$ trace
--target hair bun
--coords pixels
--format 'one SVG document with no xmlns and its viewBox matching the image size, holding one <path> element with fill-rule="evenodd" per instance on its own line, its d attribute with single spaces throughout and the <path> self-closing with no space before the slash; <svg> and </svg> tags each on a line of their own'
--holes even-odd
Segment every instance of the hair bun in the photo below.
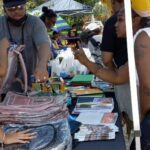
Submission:
<svg viewBox="0 0 150 150">
<path fill-rule="evenodd" d="M 42 12 L 47 13 L 48 11 L 48 7 L 44 6 L 42 8 Z"/>
</svg>

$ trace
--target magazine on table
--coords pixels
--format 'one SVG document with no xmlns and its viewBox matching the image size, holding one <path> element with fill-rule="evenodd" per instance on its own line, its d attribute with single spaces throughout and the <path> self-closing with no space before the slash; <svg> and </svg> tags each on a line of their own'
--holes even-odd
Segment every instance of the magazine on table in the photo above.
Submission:
<svg viewBox="0 0 150 150">
<path fill-rule="evenodd" d="M 105 125 L 95 125 L 97 126 L 91 125 L 83 125 L 80 127 L 80 131 L 75 134 L 75 139 L 79 139 L 77 140 L 81 142 L 83 141 L 87 141 L 100 140 L 110 140 L 115 139 L 116 135 L 116 132 L 118 132 L 118 127 L 114 125 L 107 126 Z"/>
<path fill-rule="evenodd" d="M 73 111 L 73 113 L 89 112 L 112 112 L 112 111 L 114 108 L 114 102 L 113 98 L 96 97 L 79 97 L 77 101 L 76 105 Z"/>
<path fill-rule="evenodd" d="M 115 125 L 116 122 L 118 117 L 118 113 L 104 113 L 90 112 L 86 112 L 84 113 L 80 113 L 76 120 L 82 123 L 82 124 L 93 125 L 113 125 L 111 124 Z"/>
</svg>

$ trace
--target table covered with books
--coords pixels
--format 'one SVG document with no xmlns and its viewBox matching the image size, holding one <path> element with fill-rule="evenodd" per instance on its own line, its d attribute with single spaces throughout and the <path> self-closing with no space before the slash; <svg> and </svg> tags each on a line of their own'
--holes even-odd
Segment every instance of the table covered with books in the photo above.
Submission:
<svg viewBox="0 0 150 150">
<path fill-rule="evenodd" d="M 101 149 L 106 150 L 125 150 L 125 143 L 122 129 L 121 120 L 117 103 L 113 89 L 112 85 L 106 82 L 100 81 L 96 79 L 95 79 L 94 83 L 92 80 L 92 85 L 96 87 L 85 86 L 87 87 L 85 89 L 80 85 L 85 85 L 85 83 L 88 84 L 88 81 L 92 75 L 83 75 L 84 76 L 82 79 L 82 75 L 77 75 L 72 81 L 72 84 L 76 86 L 73 89 L 69 90 L 74 92 L 72 93 L 76 93 L 77 98 L 74 98 L 75 103 L 72 105 L 75 105 L 71 108 L 72 110 L 72 116 L 75 117 L 79 110 L 80 111 L 80 115 L 75 120 L 83 123 L 80 127 L 80 131 L 79 131 L 74 135 L 73 146 L 73 150 L 84 150 L 82 149 L 91 150 L 97 150 Z M 100 100 L 105 100 L 109 107 L 107 111 L 103 110 L 104 115 L 103 118 L 99 111 L 97 107 L 94 111 L 94 106 L 91 106 L 93 107 L 91 111 L 88 111 L 88 109 L 82 109 L 84 108 L 90 104 L 90 102 L 94 102 L 94 105 L 98 102 L 102 101 Z M 114 103 L 113 107 L 109 104 L 107 103 L 111 103 L 111 99 L 113 99 L 113 103 Z M 105 92 L 98 91 L 100 87 Z M 102 118 L 99 125 L 99 120 L 95 119 L 98 118 Z M 111 126 L 110 123 L 107 127 L 107 122 L 111 122 Z M 103 109 L 103 106 L 106 107 L 102 105 L 101 109 Z M 81 109 L 79 108 L 81 105 Z M 111 110 L 113 110 L 112 112 L 111 114 Z M 114 130 L 114 132 L 110 131 Z M 114 128 L 117 127 L 118 129 Z M 82 84 L 79 83 L 81 82 Z M 82 125 L 85 124 L 87 125 Z"/>
<path fill-rule="evenodd" d="M 53 144 L 53 138 L 45 143 L 44 136 L 47 140 L 49 137 L 53 137 L 51 131 L 55 131 L 52 127 L 47 124 L 52 123 L 56 129 L 58 139 L 56 138 L 59 143 L 64 145 L 64 149 L 70 150 L 71 146 L 71 138 L 69 132 L 69 128 L 66 121 L 72 120 L 70 124 L 70 128 L 72 135 L 72 150 L 84 150 L 82 149 L 90 150 L 97 150 L 101 149 L 108 150 L 112 150 L 112 148 L 116 150 L 125 150 L 125 144 L 123 135 L 118 107 L 115 98 L 112 85 L 103 81 L 96 79 L 94 75 L 90 74 L 88 75 L 76 75 L 70 80 L 64 80 L 60 77 L 52 78 L 48 82 L 44 83 L 32 83 L 32 88 L 34 92 L 30 93 L 29 97 L 25 97 L 24 95 L 15 95 L 18 93 L 13 93 L 9 92 L 6 97 L 4 101 L 1 105 L 1 122 L 23 123 L 21 127 L 17 125 L 15 128 L 19 128 L 22 130 L 27 127 L 23 124 L 27 124 L 29 128 L 31 128 L 38 131 L 38 134 L 42 133 L 42 139 L 39 135 L 40 142 L 34 142 L 34 141 L 27 145 L 15 145 L 14 144 L 15 149 L 20 148 L 31 150 L 33 149 L 28 147 L 41 147 L 40 143 L 45 144 L 49 146 L 47 150 L 49 150 L 53 147 L 59 146 Z M 4 128 L 5 132 L 9 131 L 12 126 L 10 125 Z M 66 103 L 70 111 L 70 115 L 68 117 L 68 113 L 65 105 Z M 59 118 L 63 118 L 64 122 L 59 121 L 59 129 L 56 120 L 62 120 Z M 11 149 L 13 145 L 4 147 L 6 150 Z M 57 95 L 57 97 L 51 97 L 53 93 Z M 10 101 L 10 96 L 12 100 L 13 96 L 14 97 L 13 101 Z M 14 120 L 11 114 L 15 115 Z M 16 108 L 15 111 L 12 111 L 14 107 Z M 4 113 L 6 109 L 7 107 L 7 113 Z M 65 88 L 64 84 L 66 82 L 66 88 Z M 21 113 L 16 109 L 20 110 L 21 108 Z M 15 107 L 14 103 L 18 104 Z M 64 128 L 60 127 L 61 124 Z M 67 97 L 65 92 L 67 91 Z M 42 103 L 42 107 L 40 106 Z M 46 134 L 47 136 L 43 135 Z"/>
<path fill-rule="evenodd" d="M 126 150 L 125 145 L 125 144 L 122 128 L 120 116 L 120 114 L 118 114 L 118 118 L 116 122 L 116 126 L 119 128 L 119 132 L 116 133 L 115 139 L 109 140 L 99 140 L 80 142 L 76 141 L 75 146 L 74 145 L 73 150 L 84 150 L 82 149 L 91 150 L 101 150 L 99 149 L 106 150 L 113 150 L 111 149 L 118 150 Z M 113 112 L 119 112 L 118 106 L 116 100 L 115 100 L 115 96 L 113 92 L 106 92 L 106 97 L 113 97 L 115 101 L 114 100 L 115 103 Z"/>
</svg>

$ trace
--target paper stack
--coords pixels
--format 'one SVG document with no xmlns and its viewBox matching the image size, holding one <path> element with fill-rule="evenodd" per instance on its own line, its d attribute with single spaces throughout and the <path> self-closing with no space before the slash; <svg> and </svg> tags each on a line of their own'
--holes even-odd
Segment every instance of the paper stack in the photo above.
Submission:
<svg viewBox="0 0 150 150">
<path fill-rule="evenodd" d="M 113 98 L 109 98 L 97 97 L 91 98 L 93 97 L 79 97 L 77 101 L 77 103 L 73 111 L 73 113 L 89 112 L 112 112 L 112 111 L 114 108 L 114 103 Z"/>
</svg>

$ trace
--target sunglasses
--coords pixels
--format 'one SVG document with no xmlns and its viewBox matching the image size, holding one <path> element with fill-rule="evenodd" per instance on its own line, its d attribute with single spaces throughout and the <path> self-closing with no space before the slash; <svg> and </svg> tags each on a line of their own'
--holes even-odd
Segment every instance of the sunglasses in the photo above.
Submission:
<svg viewBox="0 0 150 150">
<path fill-rule="evenodd" d="M 10 11 L 23 10 L 24 9 L 24 5 L 19 5 L 11 7 L 6 7 L 7 10 Z"/>
</svg>

